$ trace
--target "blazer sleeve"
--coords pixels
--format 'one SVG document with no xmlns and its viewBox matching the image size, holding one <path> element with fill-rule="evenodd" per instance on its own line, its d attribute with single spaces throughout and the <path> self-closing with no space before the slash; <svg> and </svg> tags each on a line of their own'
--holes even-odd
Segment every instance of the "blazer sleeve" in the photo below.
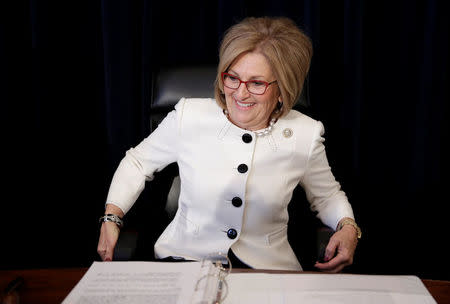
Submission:
<svg viewBox="0 0 450 304">
<path fill-rule="evenodd" d="M 145 181 L 151 181 L 154 177 L 154 173 L 163 169 L 171 163 L 177 161 L 177 154 L 179 142 L 180 128 L 185 99 L 183 97 L 177 104 L 174 110 L 169 113 L 155 130 L 151 134 L 135 147 L 128 150 L 114 173 L 107 197 L 106 204 L 113 204 L 119 207 L 126 214 L 133 205 L 145 187 Z"/>
<path fill-rule="evenodd" d="M 326 225 L 335 230 L 341 218 L 347 217 L 354 218 L 353 211 L 345 193 L 341 190 L 341 186 L 336 180 L 332 172 L 327 159 L 324 143 L 325 139 L 323 138 L 324 130 L 323 124 L 317 120 L 314 130 L 313 142 L 310 149 L 306 170 L 304 175 L 300 182 L 305 191 L 307 198 L 311 205 L 311 210 L 316 212 L 319 219 Z"/>
</svg>

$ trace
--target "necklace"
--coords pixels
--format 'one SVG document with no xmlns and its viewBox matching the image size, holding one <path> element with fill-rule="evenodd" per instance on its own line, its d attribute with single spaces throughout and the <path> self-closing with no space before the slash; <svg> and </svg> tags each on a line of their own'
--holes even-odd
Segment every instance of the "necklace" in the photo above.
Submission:
<svg viewBox="0 0 450 304">
<path fill-rule="evenodd" d="M 274 119 L 273 117 L 269 123 L 269 126 L 266 128 L 261 130 L 255 131 L 253 132 L 255 133 L 257 137 L 262 137 L 268 135 L 272 132 L 273 127 L 276 121 L 275 117 Z"/>
<path fill-rule="evenodd" d="M 263 137 L 268 135 L 271 134 L 273 128 L 276 121 L 276 119 L 274 118 L 272 118 L 269 123 L 269 126 L 261 130 L 255 131 L 254 132 L 257 137 Z M 229 114 L 227 110 L 225 109 L 224 108 L 223 113 L 227 116 L 225 117 L 229 118 Z"/>
</svg>

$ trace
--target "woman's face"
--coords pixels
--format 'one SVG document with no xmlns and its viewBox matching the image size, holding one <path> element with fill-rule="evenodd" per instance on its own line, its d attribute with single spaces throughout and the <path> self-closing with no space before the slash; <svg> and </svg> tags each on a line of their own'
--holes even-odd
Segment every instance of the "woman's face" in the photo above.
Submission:
<svg viewBox="0 0 450 304">
<path fill-rule="evenodd" d="M 245 84 L 241 83 L 237 89 L 231 89 L 224 86 L 224 92 L 230 121 L 241 128 L 254 131 L 267 127 L 271 115 L 274 110 L 280 94 L 276 83 L 269 85 L 263 95 L 257 95 L 249 93 Z M 265 57 L 261 53 L 250 52 L 239 56 L 226 72 L 244 81 L 253 80 L 261 80 L 269 83 L 276 80 L 268 63 Z"/>
</svg>

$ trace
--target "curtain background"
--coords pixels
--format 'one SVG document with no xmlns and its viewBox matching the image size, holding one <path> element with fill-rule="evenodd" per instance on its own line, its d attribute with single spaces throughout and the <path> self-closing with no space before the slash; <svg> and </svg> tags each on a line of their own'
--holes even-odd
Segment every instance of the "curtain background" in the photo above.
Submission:
<svg viewBox="0 0 450 304">
<path fill-rule="evenodd" d="M 416 274 L 423 278 L 450 279 L 445 243 L 448 238 L 447 212 L 449 201 L 447 182 L 449 126 L 447 121 L 449 98 L 449 24 L 444 1 L 294 1 L 200 1 L 176 3 L 167 1 L 44 1 L 31 0 L 0 5 L 0 85 L 2 160 L 2 218 L 0 222 L 1 246 L 0 268 L 89 266 L 97 258 L 98 218 L 102 211 L 112 174 L 126 150 L 140 142 L 149 132 L 149 106 L 152 72 L 163 66 L 190 64 L 217 64 L 219 44 L 224 31 L 231 25 L 247 16 L 286 16 L 295 20 L 313 40 L 314 55 L 310 73 L 310 115 L 324 123 L 327 152 L 333 171 L 349 198 L 363 231 L 352 271 L 361 273 Z"/>
</svg>

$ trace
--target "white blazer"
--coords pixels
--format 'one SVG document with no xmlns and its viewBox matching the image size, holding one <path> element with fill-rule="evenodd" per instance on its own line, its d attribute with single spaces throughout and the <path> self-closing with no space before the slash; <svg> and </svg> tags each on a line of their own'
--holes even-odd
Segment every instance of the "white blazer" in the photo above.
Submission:
<svg viewBox="0 0 450 304">
<path fill-rule="evenodd" d="M 313 211 L 317 211 L 320 221 L 334 229 L 343 217 L 353 217 L 352 208 L 330 169 L 325 152 L 322 124 L 299 112 L 293 110 L 276 122 L 271 134 L 265 137 L 256 137 L 255 133 L 240 128 L 229 122 L 214 99 L 188 99 L 182 98 L 153 133 L 134 148 L 129 149 L 115 172 L 106 201 L 119 207 L 126 213 L 134 203 L 143 189 L 146 181 L 152 180 L 154 172 L 162 169 L 172 162 L 178 162 L 181 184 L 178 210 L 173 220 L 155 243 L 155 255 L 159 258 L 170 256 L 199 260 L 210 254 L 218 252 L 226 253 L 230 247 L 243 262 L 254 268 L 301 270 L 301 266 L 288 242 L 287 235 L 288 212 L 287 207 L 295 187 L 300 183 L 305 190 Z"/>
</svg>

